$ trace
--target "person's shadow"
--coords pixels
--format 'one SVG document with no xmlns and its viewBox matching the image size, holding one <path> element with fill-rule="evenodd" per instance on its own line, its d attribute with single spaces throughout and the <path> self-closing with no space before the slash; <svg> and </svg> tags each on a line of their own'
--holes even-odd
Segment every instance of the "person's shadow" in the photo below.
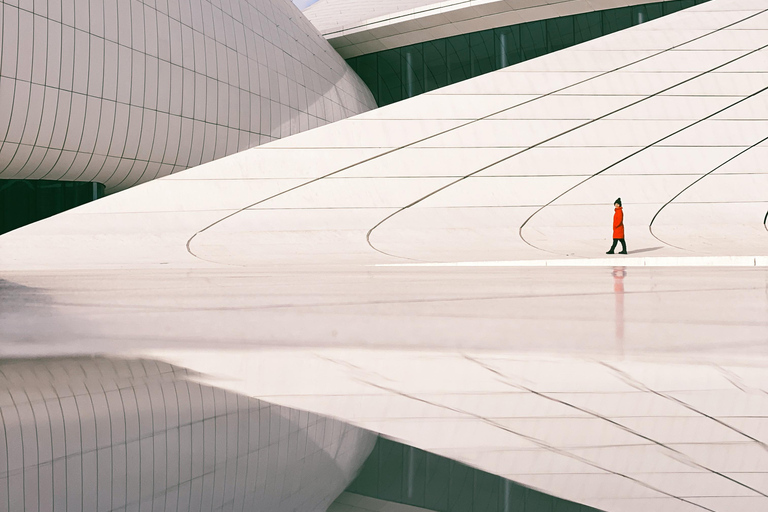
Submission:
<svg viewBox="0 0 768 512">
<path fill-rule="evenodd" d="M 628 254 L 634 254 L 653 251 L 658 250 L 664 248 L 661 246 L 657 247 L 654 247 L 637 249 L 628 251 Z"/>
</svg>

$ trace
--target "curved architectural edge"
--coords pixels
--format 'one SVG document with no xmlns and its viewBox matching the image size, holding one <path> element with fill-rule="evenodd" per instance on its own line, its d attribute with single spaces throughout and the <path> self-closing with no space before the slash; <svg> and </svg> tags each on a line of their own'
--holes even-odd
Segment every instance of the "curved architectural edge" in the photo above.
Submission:
<svg viewBox="0 0 768 512">
<path fill-rule="evenodd" d="M 113 1 L 84 3 L 38 2 L 29 5 L 0 1 L 0 24 L 3 28 L 0 91 L 0 179 L 87 181 L 102 183 L 110 193 L 274 140 L 375 108 L 375 103 L 368 89 L 289 0 L 238 0 L 221 4 L 211 1 L 149 4 L 135 0 Z"/>
<path fill-rule="evenodd" d="M 556 2 L 537 1 L 513 2 L 505 0 L 449 0 L 442 2 L 389 0 L 372 4 L 347 0 L 321 0 L 302 11 L 344 59 L 366 54 L 447 37 L 501 27 L 577 14 L 649 3 L 643 0 L 604 0 L 597 2 L 586 0 L 568 0 Z"/>
</svg>

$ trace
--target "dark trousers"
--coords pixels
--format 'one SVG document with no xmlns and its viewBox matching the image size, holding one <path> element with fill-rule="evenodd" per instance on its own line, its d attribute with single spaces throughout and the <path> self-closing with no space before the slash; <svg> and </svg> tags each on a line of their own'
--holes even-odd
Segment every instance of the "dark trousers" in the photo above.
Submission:
<svg viewBox="0 0 768 512">
<path fill-rule="evenodd" d="M 613 238 L 613 243 L 611 247 L 609 253 L 613 253 L 618 243 L 619 242 L 620 242 L 622 246 L 622 251 L 620 252 L 626 252 L 626 248 L 625 239 L 622 238 L 620 239 Z"/>
</svg>

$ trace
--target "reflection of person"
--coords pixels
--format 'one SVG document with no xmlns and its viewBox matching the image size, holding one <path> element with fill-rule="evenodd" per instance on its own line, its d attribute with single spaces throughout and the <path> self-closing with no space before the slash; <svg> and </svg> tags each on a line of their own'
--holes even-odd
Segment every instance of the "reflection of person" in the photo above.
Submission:
<svg viewBox="0 0 768 512">
<path fill-rule="evenodd" d="M 623 219 L 623 213 L 621 199 L 617 198 L 614 204 L 615 209 L 613 221 L 613 243 L 610 249 L 606 254 L 613 254 L 618 242 L 621 242 L 622 250 L 619 254 L 627 254 L 625 239 Z"/>
</svg>

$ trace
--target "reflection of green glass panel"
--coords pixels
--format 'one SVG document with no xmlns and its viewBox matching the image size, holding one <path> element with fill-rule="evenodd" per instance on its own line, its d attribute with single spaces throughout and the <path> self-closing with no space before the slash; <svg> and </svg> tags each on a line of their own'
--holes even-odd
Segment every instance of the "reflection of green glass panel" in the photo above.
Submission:
<svg viewBox="0 0 768 512">
<path fill-rule="evenodd" d="M 576 44 L 597 38 L 602 35 L 602 13 L 598 12 L 591 12 L 574 16 L 574 36 Z"/>
<path fill-rule="evenodd" d="M 424 84 L 424 65 L 422 53 L 422 44 L 417 44 L 401 48 L 401 63 L 402 67 L 401 72 L 403 87 L 404 98 L 412 97 L 425 91 Z"/>
<path fill-rule="evenodd" d="M 447 64 L 446 43 L 445 39 L 435 41 L 425 42 L 423 46 L 423 56 L 425 68 L 425 90 L 427 91 L 448 85 L 448 71 Z"/>
<path fill-rule="evenodd" d="M 494 29 L 494 35 L 496 47 L 495 51 L 497 59 L 496 68 L 499 69 L 522 61 L 522 57 L 520 49 L 520 34 L 519 25 Z"/>
<path fill-rule="evenodd" d="M 546 21 L 548 42 L 548 52 L 556 51 L 571 46 L 575 44 L 575 33 L 573 16 L 565 17 L 551 19 Z"/>
<path fill-rule="evenodd" d="M 379 438 L 373 451 L 363 466 L 357 479 L 348 487 L 346 491 L 385 500 L 412 505 L 439 512 L 600 512 L 595 509 L 550 496 L 522 486 L 513 482 L 445 458 L 397 442 Z M 378 483 L 372 483 L 372 475 L 378 479 Z M 377 469 L 372 473 L 371 466 Z"/>
<path fill-rule="evenodd" d="M 373 450 L 366 461 L 356 479 L 349 486 L 347 491 L 368 496 L 378 496 L 379 464 L 381 443 L 377 442 Z"/>
<path fill-rule="evenodd" d="M 426 455 L 426 482 L 424 507 L 430 510 L 443 511 L 448 511 L 448 488 L 450 476 L 450 460 L 428 453 Z"/>
<path fill-rule="evenodd" d="M 603 12 L 603 33 L 606 34 L 612 33 L 629 27 L 633 25 L 632 10 L 631 6 L 626 8 L 612 9 Z"/>
<path fill-rule="evenodd" d="M 494 70 L 495 52 L 494 37 L 493 30 L 487 30 L 470 34 L 471 67 L 471 76 L 477 76 L 487 73 Z"/>
<path fill-rule="evenodd" d="M 381 499 L 403 503 L 402 487 L 403 473 L 403 452 L 405 447 L 402 444 L 387 440 L 382 440 L 380 448 L 379 473 L 379 497 Z"/>
<path fill-rule="evenodd" d="M 469 35 L 460 35 L 447 38 L 447 62 L 449 83 L 455 83 L 471 77 Z"/>
<path fill-rule="evenodd" d="M 378 53 L 378 89 L 380 101 L 379 104 L 381 106 L 395 102 L 403 99 L 400 49 L 383 51 Z"/>
<path fill-rule="evenodd" d="M 527 23 L 521 25 L 521 43 L 523 56 L 524 60 L 534 58 L 543 55 L 547 53 L 546 21 L 536 21 Z"/>
</svg>

